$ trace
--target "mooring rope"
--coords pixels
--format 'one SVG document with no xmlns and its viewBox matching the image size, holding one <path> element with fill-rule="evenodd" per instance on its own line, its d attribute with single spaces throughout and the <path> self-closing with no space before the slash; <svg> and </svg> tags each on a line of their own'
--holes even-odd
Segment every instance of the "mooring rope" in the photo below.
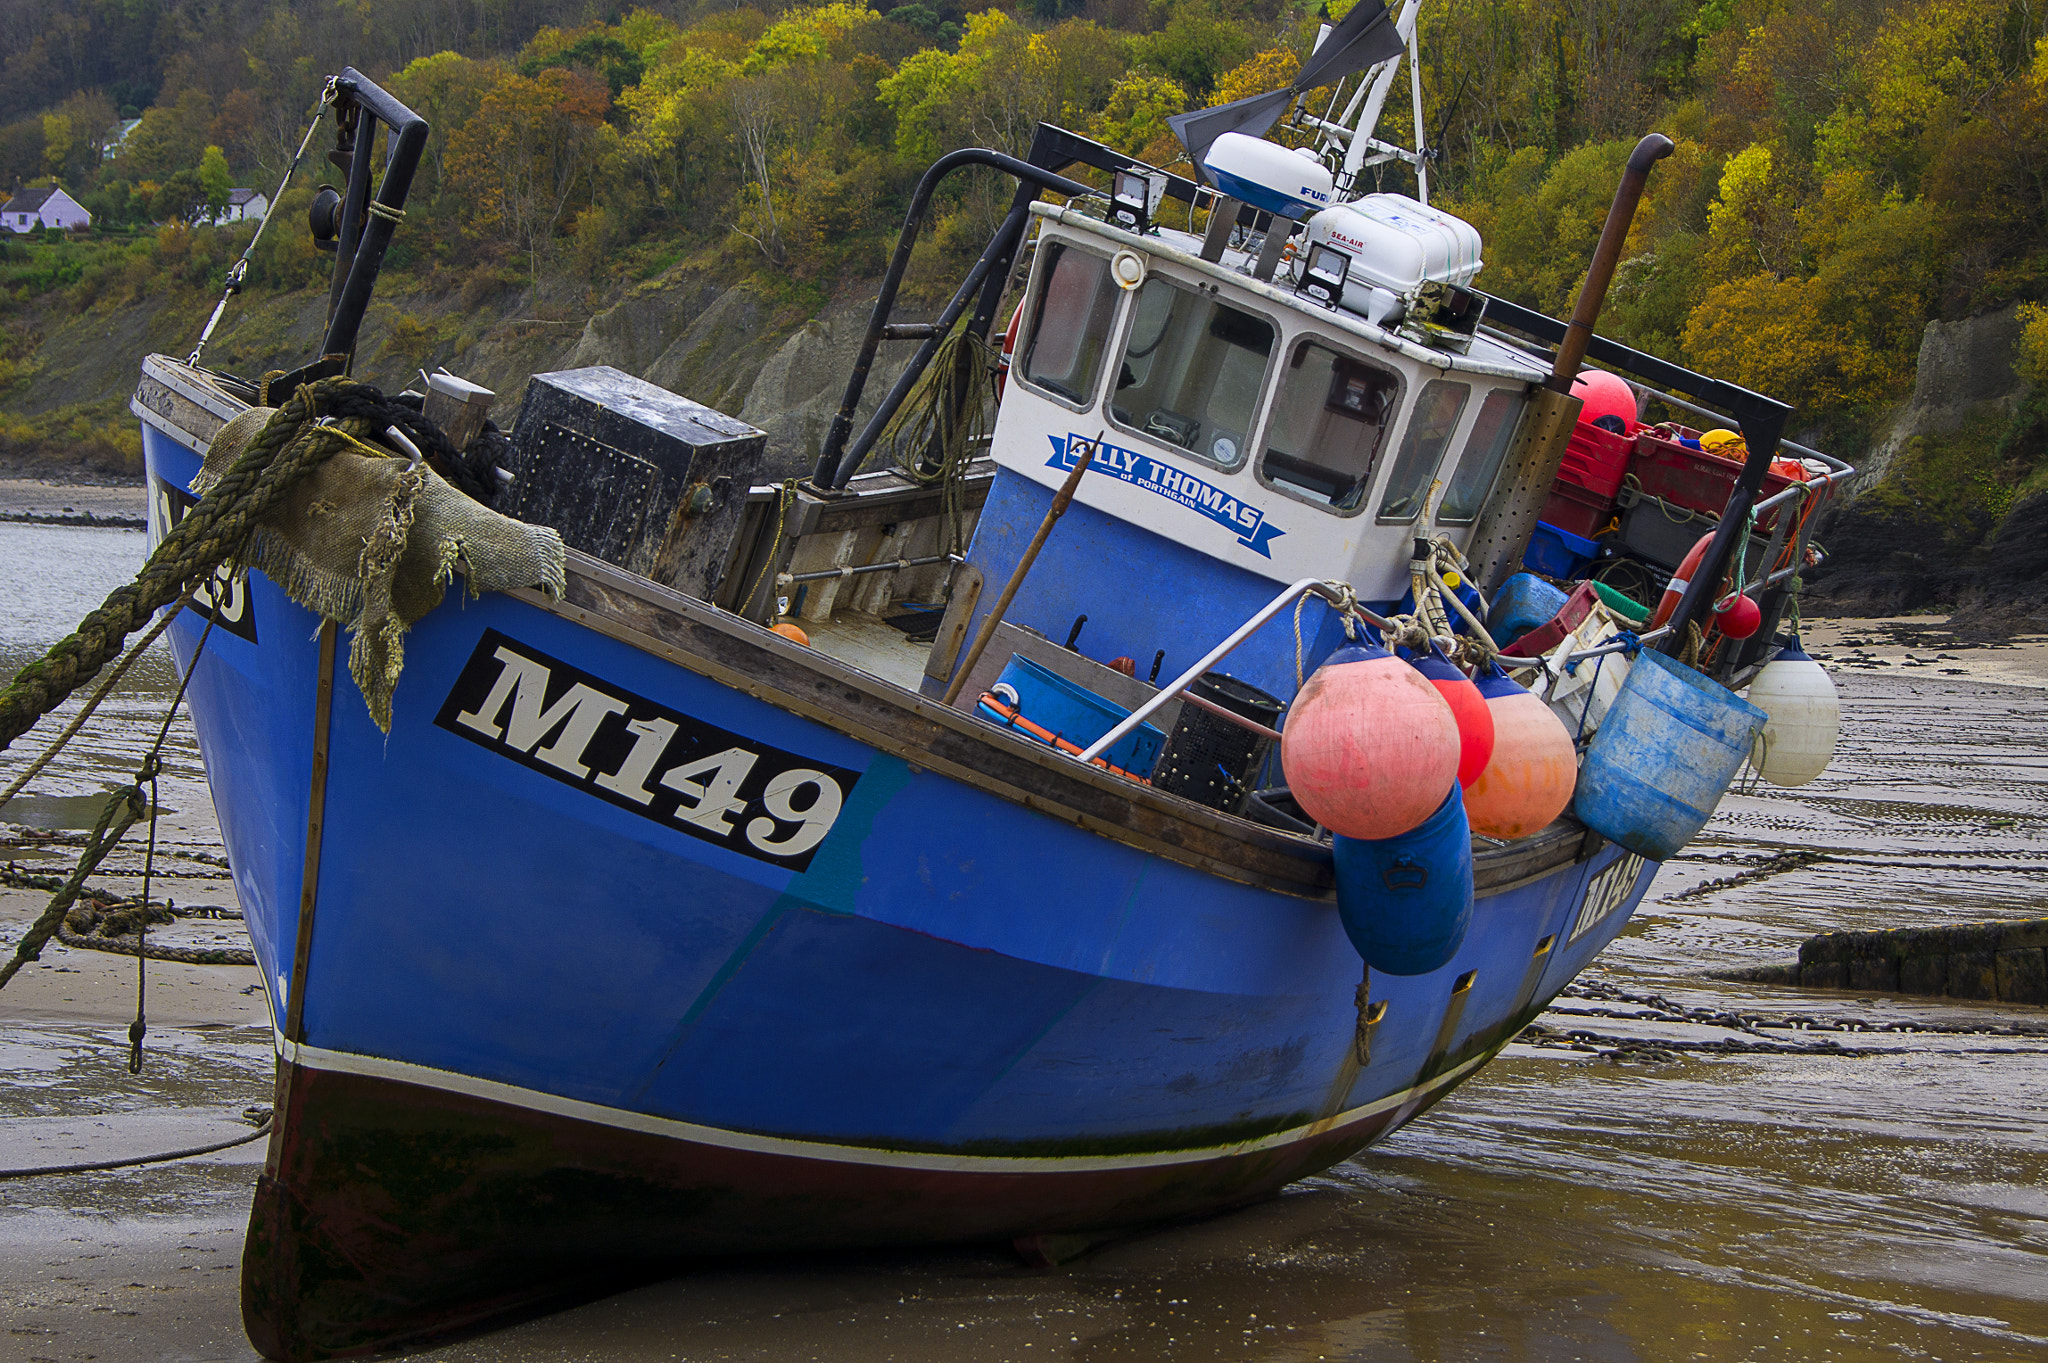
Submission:
<svg viewBox="0 0 2048 1363">
<path fill-rule="evenodd" d="M 218 483 L 159 544 L 134 580 L 116 589 L 69 634 L 37 660 L 22 668 L 0 694 L 0 751 L 6 747 L 120 654 L 129 635 L 154 613 L 238 554 L 258 522 L 302 476 L 336 453 L 360 443 L 336 426 L 317 424 L 340 401 L 354 396 L 380 402 L 376 389 L 337 377 L 302 386 L 271 418 Z"/>
<path fill-rule="evenodd" d="M 345 448 L 370 448 L 324 417 L 349 416 L 384 407 L 381 395 L 370 386 L 335 377 L 302 386 L 275 412 L 221 479 L 163 539 L 133 581 L 116 589 L 70 634 L 21 670 L 0 694 L 0 749 L 4 749 L 123 651 L 127 637 L 153 613 L 179 599 L 240 553 L 260 520 L 300 478 Z M 72 871 L 19 942 L 13 958 L 0 968 L 0 989 L 56 935 L 86 882 L 132 824 L 151 815 L 154 845 L 153 802 L 145 797 L 145 786 L 153 789 L 170 723 L 169 714 L 132 781 L 112 791 Z M 138 982 L 138 1015 L 130 1040 L 138 1049 L 144 1027 Z M 189 667 L 170 710 L 173 716 L 192 674 Z M 147 956 L 146 943 L 137 940 L 138 967 Z"/>
<path fill-rule="evenodd" d="M 118 1160 L 88 1162 L 65 1165 L 0 1169 L 0 1180 L 112 1170 L 209 1154 L 246 1144 L 269 1135 L 274 1121 L 272 1116 L 266 1114 L 253 1132 L 216 1143 Z"/>
</svg>

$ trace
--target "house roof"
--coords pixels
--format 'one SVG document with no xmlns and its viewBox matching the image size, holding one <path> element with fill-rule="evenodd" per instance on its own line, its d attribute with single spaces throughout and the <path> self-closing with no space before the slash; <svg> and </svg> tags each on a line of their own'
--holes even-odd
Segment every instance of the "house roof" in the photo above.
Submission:
<svg viewBox="0 0 2048 1363">
<path fill-rule="evenodd" d="M 38 212 L 57 190 L 46 188 L 22 189 L 0 207 L 0 212 Z"/>
<path fill-rule="evenodd" d="M 264 197 L 259 190 L 249 188 L 235 188 L 230 190 L 228 200 L 231 205 L 244 205 L 255 199 Z"/>
</svg>

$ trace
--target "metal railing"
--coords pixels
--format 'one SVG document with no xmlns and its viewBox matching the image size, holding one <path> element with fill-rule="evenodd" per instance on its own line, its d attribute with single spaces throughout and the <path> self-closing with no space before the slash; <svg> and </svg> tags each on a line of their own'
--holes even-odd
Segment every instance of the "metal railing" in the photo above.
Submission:
<svg viewBox="0 0 2048 1363">
<path fill-rule="evenodd" d="M 1245 641 L 1250 636 L 1305 593 L 1313 593 L 1383 632 L 1391 628 L 1388 621 L 1358 604 L 1348 584 L 1304 578 L 1290 585 L 1166 687 L 1162 689 L 1074 759 L 1083 763 L 1094 763 L 1106 749 L 1116 744 Z"/>
</svg>

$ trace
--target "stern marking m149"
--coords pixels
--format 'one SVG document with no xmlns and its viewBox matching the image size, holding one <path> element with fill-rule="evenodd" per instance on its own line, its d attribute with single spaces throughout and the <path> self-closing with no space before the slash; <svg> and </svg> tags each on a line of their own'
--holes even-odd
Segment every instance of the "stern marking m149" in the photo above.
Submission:
<svg viewBox="0 0 2048 1363">
<path fill-rule="evenodd" d="M 860 773 L 779 749 L 664 706 L 487 628 L 434 719 L 436 726 L 514 762 L 656 823 L 755 859 L 802 871 L 833 826 Z"/>
</svg>

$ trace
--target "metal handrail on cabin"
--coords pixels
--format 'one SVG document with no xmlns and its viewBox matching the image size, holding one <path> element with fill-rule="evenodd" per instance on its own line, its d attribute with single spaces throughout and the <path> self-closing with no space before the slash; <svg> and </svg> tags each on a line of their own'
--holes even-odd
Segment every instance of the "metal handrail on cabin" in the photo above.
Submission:
<svg viewBox="0 0 2048 1363">
<path fill-rule="evenodd" d="M 1103 752 L 1135 730 L 1139 725 L 1213 667 L 1260 628 L 1306 592 L 1312 592 L 1384 632 L 1392 627 L 1386 619 L 1358 604 L 1348 585 L 1306 577 L 1292 584 L 1240 626 L 1169 685 L 1157 693 L 1073 760 L 1092 764 Z"/>
</svg>

